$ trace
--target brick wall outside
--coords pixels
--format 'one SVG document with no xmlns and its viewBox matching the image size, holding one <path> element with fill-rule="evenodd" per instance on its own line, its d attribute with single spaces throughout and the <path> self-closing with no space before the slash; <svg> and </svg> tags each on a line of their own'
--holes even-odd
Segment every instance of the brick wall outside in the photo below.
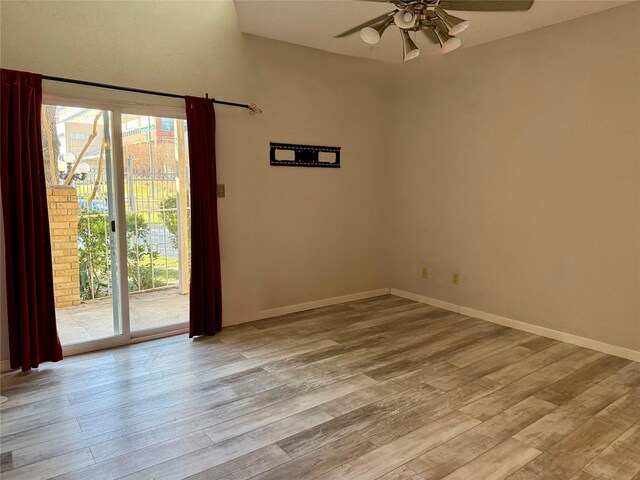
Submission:
<svg viewBox="0 0 640 480">
<path fill-rule="evenodd" d="M 81 304 L 80 294 L 78 248 L 78 233 L 77 229 L 79 212 L 79 207 L 77 195 L 75 188 L 70 186 L 47 186 L 47 195 L 50 227 L 53 269 L 55 302 L 57 309 Z"/>
</svg>

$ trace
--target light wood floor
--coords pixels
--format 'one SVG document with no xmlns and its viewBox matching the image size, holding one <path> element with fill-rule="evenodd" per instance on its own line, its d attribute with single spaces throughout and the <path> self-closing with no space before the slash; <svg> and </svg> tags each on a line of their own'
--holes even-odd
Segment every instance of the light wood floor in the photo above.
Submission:
<svg viewBox="0 0 640 480">
<path fill-rule="evenodd" d="M 220 336 L 192 341 L 182 336 L 71 358 L 27 375 L 12 373 L 2 375 L 3 394 L 10 398 L 2 407 L 2 478 L 147 479 L 360 479 L 415 480 L 438 479 L 640 479 L 640 364 L 387 295 L 225 329 Z"/>
</svg>

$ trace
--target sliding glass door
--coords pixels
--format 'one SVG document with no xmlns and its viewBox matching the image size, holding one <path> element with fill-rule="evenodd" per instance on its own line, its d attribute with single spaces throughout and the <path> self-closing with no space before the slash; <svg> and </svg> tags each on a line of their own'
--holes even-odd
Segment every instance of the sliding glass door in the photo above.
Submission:
<svg viewBox="0 0 640 480">
<path fill-rule="evenodd" d="M 64 345 L 112 337 L 121 333 L 121 320 L 117 306 L 119 297 L 118 244 L 114 229 L 116 203 L 114 194 L 113 155 L 110 147 L 112 132 L 112 113 L 104 110 L 53 105 L 44 105 L 42 119 L 43 144 L 53 265 L 55 302 L 59 334 Z"/>
<path fill-rule="evenodd" d="M 136 337 L 183 330 L 188 320 L 189 254 L 189 217 L 188 164 L 185 121 L 171 116 L 151 116 L 144 112 L 126 113 L 118 108 L 97 109 L 85 107 L 74 102 L 74 107 L 54 103 L 43 106 L 42 124 L 43 144 L 49 211 L 57 322 L 62 345 L 73 350 L 84 350 L 127 342 Z"/>
<path fill-rule="evenodd" d="M 145 115 L 123 114 L 121 121 L 122 130 L 125 184 L 125 208 L 127 224 L 127 250 L 129 309 L 131 330 L 136 332 L 188 322 L 189 254 L 190 249 L 189 220 L 188 161 L 186 143 L 186 121 L 179 119 Z"/>
</svg>

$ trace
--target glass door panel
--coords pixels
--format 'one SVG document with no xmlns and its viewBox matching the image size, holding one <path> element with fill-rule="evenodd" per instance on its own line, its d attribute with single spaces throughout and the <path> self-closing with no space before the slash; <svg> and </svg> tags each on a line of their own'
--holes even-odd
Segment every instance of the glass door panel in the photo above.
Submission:
<svg viewBox="0 0 640 480">
<path fill-rule="evenodd" d="M 126 250 L 128 271 L 129 315 L 131 331 L 148 330 L 187 322 L 189 310 L 188 302 L 190 265 L 190 221 L 188 155 L 186 144 L 186 124 L 184 120 L 143 115 L 123 114 L 121 118 L 126 224 Z"/>
<path fill-rule="evenodd" d="M 110 111 L 54 105 L 43 105 L 42 120 L 42 135 L 49 214 L 57 324 L 62 344 L 66 345 L 107 338 L 122 333 L 118 310 L 118 284 L 117 240 L 111 224 L 115 221 L 114 171 L 111 148 L 112 118 Z"/>
</svg>

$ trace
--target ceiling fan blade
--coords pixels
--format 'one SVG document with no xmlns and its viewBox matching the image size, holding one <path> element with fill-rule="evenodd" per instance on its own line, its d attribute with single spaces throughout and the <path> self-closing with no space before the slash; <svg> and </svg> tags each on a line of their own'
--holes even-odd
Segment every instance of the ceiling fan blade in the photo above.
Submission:
<svg viewBox="0 0 640 480">
<path fill-rule="evenodd" d="M 387 13 L 375 18 L 363 23 L 344 32 L 338 35 L 334 36 L 334 38 L 342 38 L 357 32 L 363 28 L 374 24 L 386 19 L 394 14 L 398 10 L 394 10 L 394 11 Z"/>
<path fill-rule="evenodd" d="M 446 10 L 463 11 L 528 11 L 532 6 L 535 0 L 441 0 L 439 4 L 440 7 Z"/>
</svg>

